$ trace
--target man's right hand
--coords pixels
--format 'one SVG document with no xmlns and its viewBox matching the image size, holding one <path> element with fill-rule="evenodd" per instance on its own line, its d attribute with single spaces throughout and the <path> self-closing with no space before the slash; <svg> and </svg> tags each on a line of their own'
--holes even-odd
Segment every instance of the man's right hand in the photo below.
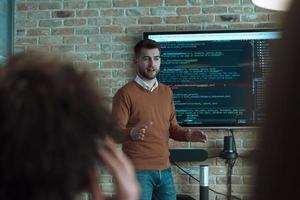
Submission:
<svg viewBox="0 0 300 200">
<path fill-rule="evenodd" d="M 153 122 L 149 122 L 144 124 L 138 125 L 135 127 L 131 129 L 130 134 L 131 139 L 135 141 L 140 141 L 144 140 L 144 137 L 146 133 L 148 128 L 153 124 Z"/>
</svg>

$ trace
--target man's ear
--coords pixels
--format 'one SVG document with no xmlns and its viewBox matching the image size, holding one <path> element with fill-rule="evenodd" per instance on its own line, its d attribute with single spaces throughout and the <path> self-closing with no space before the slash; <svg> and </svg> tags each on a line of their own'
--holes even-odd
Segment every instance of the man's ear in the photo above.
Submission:
<svg viewBox="0 0 300 200">
<path fill-rule="evenodd" d="M 133 64 L 136 65 L 137 65 L 138 56 L 135 55 L 133 59 Z"/>
</svg>

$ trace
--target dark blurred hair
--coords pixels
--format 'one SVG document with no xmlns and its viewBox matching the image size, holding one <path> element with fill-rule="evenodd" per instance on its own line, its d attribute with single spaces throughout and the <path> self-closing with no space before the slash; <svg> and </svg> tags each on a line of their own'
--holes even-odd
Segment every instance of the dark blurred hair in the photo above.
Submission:
<svg viewBox="0 0 300 200">
<path fill-rule="evenodd" d="M 156 41 L 149 39 L 145 39 L 141 40 L 135 45 L 134 50 L 135 56 L 137 56 L 141 53 L 141 49 L 156 49 L 156 48 L 160 51 L 161 51 L 161 47 L 160 46 Z"/>
<path fill-rule="evenodd" d="M 300 103 L 299 91 L 300 93 L 300 59 L 299 55 L 300 49 L 300 1 L 294 0 L 290 10 L 285 17 L 283 31 L 282 39 L 278 45 L 274 65 L 272 66 L 271 83 L 267 90 L 266 105 L 266 124 L 261 136 L 262 141 L 259 147 L 258 162 L 257 168 L 258 172 L 255 184 L 254 200 L 272 200 L 295 199 L 299 198 L 298 191 L 298 184 L 300 177 L 299 170 L 299 166 L 293 162 L 300 158 L 299 143 L 299 137 Z"/>
<path fill-rule="evenodd" d="M 104 98 L 100 95 L 87 72 L 77 72 L 71 63 L 63 62 L 56 58 L 33 52 L 16 55 L 12 57 L 0 72 L 0 199 L 63 200 L 71 200 L 80 192 L 88 187 L 88 171 L 94 168 L 97 160 L 96 152 L 99 145 L 98 141 L 114 131 L 109 111 L 104 106 Z"/>
</svg>

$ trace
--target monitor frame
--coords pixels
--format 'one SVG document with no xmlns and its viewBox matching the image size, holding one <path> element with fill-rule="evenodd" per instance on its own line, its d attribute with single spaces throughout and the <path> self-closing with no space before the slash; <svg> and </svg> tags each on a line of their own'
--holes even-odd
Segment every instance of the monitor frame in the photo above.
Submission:
<svg viewBox="0 0 300 200">
<path fill-rule="evenodd" d="M 275 33 L 280 35 L 281 34 L 281 30 L 279 29 L 275 29 L 266 28 L 262 29 L 246 29 L 226 30 L 210 30 L 190 31 L 165 31 L 167 32 L 159 31 L 151 31 L 143 32 L 143 39 L 149 38 L 152 39 L 151 36 L 157 36 L 162 35 L 163 37 L 175 35 L 187 35 L 189 34 L 193 35 L 197 34 L 202 35 L 209 34 L 207 35 L 214 34 L 232 34 L 239 33 L 237 34 L 250 33 L 258 33 L 275 32 Z M 262 128 L 263 125 L 250 124 L 240 125 L 232 125 L 216 124 L 212 125 L 206 124 L 200 124 L 196 126 L 192 125 L 193 126 L 186 126 L 189 127 L 200 127 L 203 129 L 225 129 L 229 130 L 234 129 L 258 129 Z M 279 38 L 276 38 L 279 40 L 280 36 Z"/>
</svg>

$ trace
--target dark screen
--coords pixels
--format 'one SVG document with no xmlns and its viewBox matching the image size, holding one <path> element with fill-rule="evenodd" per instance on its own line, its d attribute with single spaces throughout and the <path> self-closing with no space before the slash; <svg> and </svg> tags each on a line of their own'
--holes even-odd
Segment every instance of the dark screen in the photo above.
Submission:
<svg viewBox="0 0 300 200">
<path fill-rule="evenodd" d="M 264 123 L 263 102 L 263 91 L 265 84 L 269 76 L 272 59 L 270 45 L 278 38 L 271 38 L 267 35 L 258 37 L 252 32 L 254 39 L 242 36 L 240 40 L 237 32 L 229 32 L 227 37 L 225 32 L 214 38 L 215 33 L 209 33 L 205 32 L 204 40 L 202 41 L 201 33 L 197 32 L 194 39 L 185 40 L 183 32 L 179 32 L 180 38 L 163 40 L 164 33 L 162 37 L 157 39 L 161 46 L 161 70 L 158 76 L 159 81 L 171 87 L 175 104 L 177 119 L 180 125 L 185 126 L 228 126 L 232 127 L 237 126 L 260 126 Z M 161 33 L 155 33 L 153 39 L 150 35 L 154 33 L 145 33 L 144 36 L 154 40 Z M 188 32 L 187 37 L 193 38 L 193 33 Z M 176 38 L 176 32 L 168 33 Z M 242 35 L 247 32 L 241 32 Z M 229 39 L 232 35 L 233 39 Z"/>
</svg>

